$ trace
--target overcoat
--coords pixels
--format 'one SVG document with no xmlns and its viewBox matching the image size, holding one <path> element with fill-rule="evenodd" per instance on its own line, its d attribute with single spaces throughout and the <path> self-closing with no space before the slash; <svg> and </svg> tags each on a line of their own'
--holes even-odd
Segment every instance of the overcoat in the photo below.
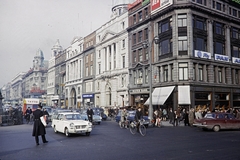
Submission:
<svg viewBox="0 0 240 160">
<path fill-rule="evenodd" d="M 43 112 L 39 109 L 36 109 L 33 113 L 34 118 L 34 122 L 32 136 L 36 136 L 45 135 L 46 133 L 45 127 L 42 123 L 40 119 L 41 116 L 43 116 Z"/>
</svg>

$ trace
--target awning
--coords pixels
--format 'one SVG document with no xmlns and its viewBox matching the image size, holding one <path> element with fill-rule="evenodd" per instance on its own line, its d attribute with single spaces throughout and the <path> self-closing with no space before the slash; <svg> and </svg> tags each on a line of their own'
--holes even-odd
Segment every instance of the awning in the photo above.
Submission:
<svg viewBox="0 0 240 160">
<path fill-rule="evenodd" d="M 178 86 L 178 104 L 181 105 L 187 105 L 191 104 L 190 97 L 190 86 Z"/>
<path fill-rule="evenodd" d="M 163 105 L 172 92 L 175 86 L 171 86 L 167 87 L 163 87 L 155 88 L 152 94 L 152 105 Z M 144 105 L 149 105 L 149 97 L 146 102 L 145 101 Z"/>
</svg>

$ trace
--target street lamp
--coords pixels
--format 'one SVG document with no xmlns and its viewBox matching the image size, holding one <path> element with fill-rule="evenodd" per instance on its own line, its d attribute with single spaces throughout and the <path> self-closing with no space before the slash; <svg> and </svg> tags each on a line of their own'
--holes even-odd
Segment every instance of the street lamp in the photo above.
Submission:
<svg viewBox="0 0 240 160">
<path fill-rule="evenodd" d="M 150 67 L 149 72 L 150 73 L 149 80 L 149 84 L 150 82 L 149 87 L 149 109 L 148 111 L 150 120 L 154 119 L 153 118 L 153 113 L 152 98 L 152 48 L 153 42 L 156 44 L 160 43 L 159 42 L 159 37 L 157 36 L 156 35 L 150 43 L 148 42 L 144 42 L 143 44 L 143 48 L 147 48 L 148 46 L 149 60 L 150 58 L 149 63 L 149 69 Z"/>
</svg>

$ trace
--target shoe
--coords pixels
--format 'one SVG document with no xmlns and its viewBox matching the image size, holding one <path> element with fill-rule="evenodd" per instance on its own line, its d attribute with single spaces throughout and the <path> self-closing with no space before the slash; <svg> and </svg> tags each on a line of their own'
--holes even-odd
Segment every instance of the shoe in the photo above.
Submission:
<svg viewBox="0 0 240 160">
<path fill-rule="evenodd" d="M 39 143 L 36 143 L 36 145 L 39 145 Z"/>
<path fill-rule="evenodd" d="M 42 142 L 44 143 L 48 143 L 48 141 L 44 141 L 46 142 Z"/>
</svg>

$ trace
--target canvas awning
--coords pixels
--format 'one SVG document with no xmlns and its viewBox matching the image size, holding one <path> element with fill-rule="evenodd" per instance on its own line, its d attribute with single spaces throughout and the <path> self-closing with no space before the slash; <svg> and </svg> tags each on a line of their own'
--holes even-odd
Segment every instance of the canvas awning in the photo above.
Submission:
<svg viewBox="0 0 240 160">
<path fill-rule="evenodd" d="M 190 86 L 178 86 L 178 104 L 181 105 L 187 105 L 191 104 L 190 97 Z"/>
<path fill-rule="evenodd" d="M 152 94 L 152 105 L 163 105 L 172 92 L 175 86 L 171 86 L 167 87 L 161 87 L 155 88 Z M 145 101 L 144 105 L 149 105 L 149 97 L 146 102 Z"/>
</svg>

